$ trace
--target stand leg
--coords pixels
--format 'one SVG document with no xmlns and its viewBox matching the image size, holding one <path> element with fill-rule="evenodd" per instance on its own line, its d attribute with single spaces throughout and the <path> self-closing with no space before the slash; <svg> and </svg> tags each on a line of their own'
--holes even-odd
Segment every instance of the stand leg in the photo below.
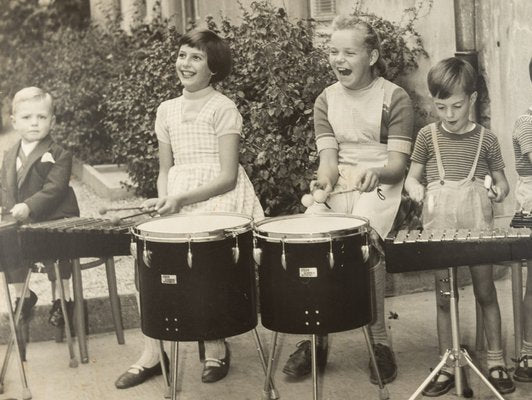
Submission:
<svg viewBox="0 0 532 400">
<path fill-rule="evenodd" d="M 413 400 L 417 398 L 421 393 L 423 390 L 429 383 L 439 372 L 447 362 L 448 358 L 450 357 L 451 351 L 450 349 L 447 349 L 443 356 L 441 360 L 438 364 L 427 377 L 423 382 L 417 389 L 410 397 L 409 400 Z"/>
<path fill-rule="evenodd" d="M 119 296 L 118 294 L 116 277 L 115 266 L 113 257 L 109 257 L 105 259 L 105 264 L 108 286 L 109 296 L 111 305 L 111 309 L 114 326 L 118 344 L 125 344 L 124 335 L 121 314 L 121 310 Z"/>
<path fill-rule="evenodd" d="M 513 305 L 514 330 L 515 360 L 520 357 L 522 341 L 522 331 L 523 323 L 522 319 L 523 315 L 522 312 L 523 290 L 522 267 L 527 267 L 525 259 L 522 266 L 521 261 L 517 263 L 512 263 L 511 270 L 512 299 Z"/>
<path fill-rule="evenodd" d="M 0 278 L 3 282 L 6 305 L 8 309 L 8 316 L 12 339 L 18 355 L 17 359 L 18 363 L 23 392 L 22 397 L 24 400 L 28 400 L 32 398 L 30 390 L 28 386 L 27 379 L 24 368 L 21 355 L 16 332 L 16 328 L 11 301 L 8 284 L 3 271 L 0 271 Z M 22 308 L 24 292 L 19 303 L 20 310 L 17 310 L 20 317 L 20 312 Z M 28 281 L 30 272 L 28 272 L 27 279 Z M 2 383 L 2 390 L 3 388 L 3 381 Z M 7 363 L 6 366 L 7 369 Z"/>
<path fill-rule="evenodd" d="M 171 382 L 171 400 L 177 400 L 177 390 L 178 368 L 178 350 L 179 342 L 173 341 L 171 344 L 171 358 L 170 362 Z"/>
<path fill-rule="evenodd" d="M 82 286 L 82 280 L 81 267 L 79 259 L 73 259 L 73 268 L 72 275 L 75 306 L 75 326 L 78 339 L 78 343 L 80 354 L 81 363 L 88 363 L 88 357 L 87 342 L 85 320 L 84 300 L 82 295 L 83 291 Z"/>
<path fill-rule="evenodd" d="M 371 343 L 367 326 L 363 326 L 362 328 L 370 357 L 371 362 L 377 378 L 379 389 L 379 396 L 380 400 L 385 400 L 389 399 L 389 393 L 387 389 L 382 381 L 381 377 L 380 372 L 378 368 L 372 344 Z"/>
<path fill-rule="evenodd" d="M 267 366 L 262 345 L 257 330 L 253 328 L 253 334 L 256 346 L 260 361 L 264 372 L 266 376 L 267 373 Z M 279 396 L 274 385 L 273 381 L 270 376 L 269 385 L 269 389 L 267 393 L 263 393 L 263 398 L 268 399 L 275 400 L 279 398 Z"/>
<path fill-rule="evenodd" d="M 276 350 L 278 333 L 278 332 L 273 331 L 272 336 L 270 351 L 267 368 L 263 391 L 263 400 L 265 400 L 269 398 L 270 383 L 272 382 L 272 372 L 274 359 Z"/>
<path fill-rule="evenodd" d="M 70 326 L 70 322 L 67 310 L 65 299 L 64 287 L 63 282 L 61 278 L 58 261 L 54 262 L 54 268 L 56 280 L 59 285 L 60 300 L 63 316 L 65 327 L 65 331 L 67 342 L 69 352 L 70 360 L 69 364 L 70 368 L 74 368 L 78 366 L 78 362 L 74 352 L 72 336 Z"/>
<path fill-rule="evenodd" d="M 505 400 L 490 383 L 489 381 L 474 364 L 468 353 L 464 349 L 460 348 L 460 342 L 458 314 L 458 299 L 456 291 L 456 267 L 448 268 L 449 278 L 449 291 L 441 294 L 449 297 L 450 303 L 451 335 L 452 337 L 452 349 L 447 349 L 441 361 L 416 391 L 408 400 L 413 400 L 421 393 L 423 389 L 437 374 L 449 359 L 453 363 L 455 370 L 455 379 L 456 395 L 459 397 L 472 397 L 472 390 L 467 385 L 461 367 L 466 363 L 481 379 L 495 395 L 499 400 Z"/>
<path fill-rule="evenodd" d="M 0 388 L 2 388 L 7 371 L 8 366 L 11 355 L 12 350 L 14 345 L 18 346 L 22 344 L 18 340 L 23 340 L 22 335 L 18 335 L 16 328 L 14 335 L 12 332 L 9 339 L 4 360 L 0 374 Z M 25 295 L 27 292 L 31 275 L 31 269 L 28 270 L 22 291 L 21 299 L 18 304 L 17 308 L 14 314 L 14 320 L 15 328 L 19 325 L 20 318 Z M 9 303 L 11 306 L 11 298 L 9 292 L 9 288 L 6 282 L 6 292 L 8 297 L 6 298 L 6 305 L 9 297 Z M 23 362 L 25 358 L 20 354 L 21 359 Z M 15 344 L 14 338 L 16 335 L 17 343 Z M 4 273 L 0 271 L 2 274 Z M 0 393 L 2 393 L 1 389 Z M 4 279 L 5 281 L 5 274 Z"/>
<path fill-rule="evenodd" d="M 312 334 L 311 345 L 312 372 L 313 390 L 313 399 L 316 400 L 318 399 L 318 389 L 317 366 L 317 339 L 316 334 Z"/>
<path fill-rule="evenodd" d="M 467 364 L 483 382 L 493 393 L 499 400 L 504 400 L 504 397 L 493 387 L 489 381 L 476 366 L 469 355 L 465 350 L 461 350 L 461 353 L 463 358 L 466 362 Z"/>
<path fill-rule="evenodd" d="M 167 367 L 169 371 L 169 366 L 165 366 L 164 352 L 163 341 L 159 340 L 159 358 L 162 370 L 163 380 L 164 378 L 165 389 L 165 393 L 164 397 L 166 398 L 170 398 L 171 396 L 171 391 L 170 382 L 167 370 Z"/>
</svg>

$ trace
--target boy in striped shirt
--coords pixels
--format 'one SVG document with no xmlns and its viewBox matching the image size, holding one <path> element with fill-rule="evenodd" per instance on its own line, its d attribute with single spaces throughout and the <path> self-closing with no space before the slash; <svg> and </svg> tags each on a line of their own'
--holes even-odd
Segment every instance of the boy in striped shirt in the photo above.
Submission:
<svg viewBox="0 0 532 400">
<path fill-rule="evenodd" d="M 412 162 L 405 184 L 406 189 L 414 201 L 423 202 L 423 229 L 434 230 L 470 229 L 479 231 L 493 228 L 493 212 L 492 201 L 502 202 L 509 192 L 509 186 L 504 173 L 504 164 L 496 135 L 468 118 L 477 97 L 476 87 L 477 75 L 472 66 L 463 60 L 453 57 L 441 61 L 431 68 L 428 75 L 428 86 L 439 121 L 420 129 L 411 158 Z M 470 267 L 475 296 L 481 307 L 484 318 L 487 343 L 488 380 L 501 393 L 511 393 L 516 389 L 506 367 L 501 342 L 501 318 L 493 276 L 493 265 L 476 265 Z M 449 298 L 440 296 L 441 292 L 448 291 L 448 270 L 435 270 L 435 282 L 437 298 L 437 327 L 440 355 L 452 348 Z M 454 363 L 445 365 L 423 390 L 425 396 L 435 397 L 447 393 L 455 384 Z M 482 183 L 486 174 L 492 178 L 493 184 L 488 192 Z M 426 175 L 427 187 L 420 184 Z"/>
<path fill-rule="evenodd" d="M 519 176 L 515 191 L 516 199 L 520 210 L 529 213 L 532 211 L 532 105 L 526 112 L 517 119 L 514 129 L 512 137 L 515 159 L 516 169 Z M 522 382 L 532 382 L 532 260 L 527 260 L 527 274 L 526 291 L 523 303 L 523 340 L 519 360 L 519 364 L 514 373 L 514 380 Z M 529 74 L 532 82 L 532 57 L 529 63 Z"/>
</svg>

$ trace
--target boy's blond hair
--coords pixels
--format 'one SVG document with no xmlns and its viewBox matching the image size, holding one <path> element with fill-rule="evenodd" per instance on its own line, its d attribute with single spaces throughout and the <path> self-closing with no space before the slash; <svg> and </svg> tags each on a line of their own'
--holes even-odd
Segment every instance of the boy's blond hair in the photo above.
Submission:
<svg viewBox="0 0 532 400">
<path fill-rule="evenodd" d="M 43 90 L 37 87 L 27 87 L 18 91 L 14 96 L 12 102 L 11 109 L 11 113 L 14 114 L 16 110 L 16 106 L 21 103 L 27 101 L 34 100 L 38 100 L 48 102 L 49 104 L 50 113 L 53 114 L 53 99 L 51 95 Z"/>
</svg>

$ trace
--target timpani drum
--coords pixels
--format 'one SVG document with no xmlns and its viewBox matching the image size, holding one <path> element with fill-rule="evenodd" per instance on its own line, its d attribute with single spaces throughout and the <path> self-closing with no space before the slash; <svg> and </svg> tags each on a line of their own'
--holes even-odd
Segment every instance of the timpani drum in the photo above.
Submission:
<svg viewBox="0 0 532 400">
<path fill-rule="evenodd" d="M 156 218 L 139 224 L 131 229 L 136 249 L 138 264 L 141 317 L 141 327 L 144 334 L 155 339 L 177 341 L 213 340 L 241 334 L 255 328 L 257 323 L 255 278 L 252 248 L 253 235 L 251 218 L 242 214 L 220 213 L 187 214 Z"/>
<path fill-rule="evenodd" d="M 323 334 L 348 330 L 358 328 L 371 322 L 371 302 L 369 278 L 369 268 L 366 263 L 368 251 L 368 220 L 359 217 L 341 214 L 302 214 L 293 216 L 270 218 L 255 224 L 255 259 L 259 265 L 259 285 L 261 321 L 266 328 L 277 332 L 301 334 Z"/>
</svg>

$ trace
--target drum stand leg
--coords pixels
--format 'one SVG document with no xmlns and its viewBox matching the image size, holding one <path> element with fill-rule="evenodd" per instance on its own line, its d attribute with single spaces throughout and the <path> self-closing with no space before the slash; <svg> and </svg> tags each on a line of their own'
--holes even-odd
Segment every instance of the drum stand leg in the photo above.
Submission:
<svg viewBox="0 0 532 400">
<path fill-rule="evenodd" d="M 255 341 L 256 346 L 260 361 L 264 371 L 265 375 L 267 375 L 268 367 L 265 360 L 263 348 L 258 334 L 256 329 L 253 329 L 253 334 Z M 265 382 L 269 382 L 268 388 L 265 387 L 262 396 L 263 400 L 275 400 L 280 398 L 274 384 L 273 380 L 270 376 L 269 380 Z"/>
<path fill-rule="evenodd" d="M 456 267 L 448 267 L 449 277 L 449 292 L 442 293 L 442 295 L 449 296 L 450 300 L 451 332 L 452 334 L 452 349 L 447 349 L 440 362 L 409 399 L 414 400 L 422 391 L 428 383 L 432 380 L 448 361 L 454 365 L 455 371 L 455 381 L 456 395 L 459 397 L 464 397 L 468 398 L 472 397 L 473 393 L 471 388 L 465 386 L 465 376 L 462 375 L 462 366 L 469 366 L 473 372 L 474 372 L 499 400 L 504 400 L 500 393 L 493 387 L 489 381 L 476 366 L 466 350 L 460 347 L 458 312 L 458 300 L 455 289 L 456 275 Z"/>
<path fill-rule="evenodd" d="M 31 273 L 31 269 L 29 269 L 23 286 L 21 298 L 14 313 L 14 321 L 16 328 L 15 332 L 17 340 L 16 346 L 20 349 L 20 357 L 22 361 L 25 361 L 26 345 L 24 335 L 22 335 L 22 327 L 19 325 L 22 308 L 25 297 L 28 290 Z M 14 344 L 14 337 L 15 336 L 11 335 L 8 341 L 8 345 L 4 359 L 0 375 L 0 387 L 2 387 L 6 375 L 9 362 Z M 7 293 L 9 294 L 9 290 Z M 0 389 L 0 393 L 2 392 Z"/>
<path fill-rule="evenodd" d="M 85 319 L 85 314 L 82 284 L 82 278 L 80 260 L 78 259 L 72 259 L 72 280 L 74 296 L 75 318 L 75 326 L 78 342 L 81 363 L 88 363 L 88 356 L 87 341 Z"/>
<path fill-rule="evenodd" d="M 318 400 L 318 388 L 317 365 L 317 335 L 313 333 L 311 340 L 311 350 L 312 370 L 313 392 L 313 398 L 314 400 Z"/>
<path fill-rule="evenodd" d="M 172 341 L 171 344 L 170 370 L 171 397 L 171 400 L 177 400 L 177 390 L 178 368 L 178 360 L 179 342 L 175 341 Z"/>
<path fill-rule="evenodd" d="M 362 328 L 370 357 L 371 363 L 378 381 L 379 391 L 379 400 L 385 400 L 389 399 L 389 393 L 387 389 L 382 381 L 380 373 L 377 364 L 373 348 L 369 337 L 368 328 L 366 324 Z"/>
<path fill-rule="evenodd" d="M 64 322 L 65 328 L 64 326 L 70 358 L 69 365 L 70 368 L 75 368 L 79 365 L 75 354 L 70 326 L 70 319 L 68 315 L 65 298 L 64 287 L 63 282 L 61 278 L 58 261 L 54 261 L 54 268 L 56 281 L 59 285 L 60 302 L 63 315 Z"/>
<path fill-rule="evenodd" d="M 515 360 L 518 360 L 520 356 L 522 343 L 522 329 L 523 323 L 522 318 L 523 316 L 522 311 L 523 291 L 522 268 L 527 266 L 527 261 L 525 260 L 516 263 L 512 263 L 511 270 L 512 297 L 513 307 L 514 329 Z M 516 367 L 519 363 L 518 361 Z"/>
<path fill-rule="evenodd" d="M 16 318 L 14 317 L 13 312 L 8 284 L 4 272 L 0 270 L 0 278 L 3 282 L 6 305 L 8 309 L 8 317 L 11 334 L 11 338 L 8 343 L 8 347 L 6 353 L 0 379 L 0 393 L 3 393 L 3 384 L 6 373 L 12 346 L 15 346 L 17 353 L 17 359 L 19 367 L 20 377 L 23 392 L 21 397 L 25 400 L 31 399 L 32 397 L 28 384 L 23 363 L 16 330 L 17 329 L 15 320 L 19 319 L 22 308 L 24 296 L 28 287 L 31 271 L 29 270 L 21 297 L 16 312 Z"/>
<path fill-rule="evenodd" d="M 267 367 L 266 370 L 266 374 L 263 391 L 263 395 L 262 400 L 266 400 L 270 398 L 270 388 L 272 391 L 274 390 L 272 378 L 273 365 L 277 344 L 278 332 L 274 331 L 273 330 L 272 335 L 271 344 Z"/>
</svg>

